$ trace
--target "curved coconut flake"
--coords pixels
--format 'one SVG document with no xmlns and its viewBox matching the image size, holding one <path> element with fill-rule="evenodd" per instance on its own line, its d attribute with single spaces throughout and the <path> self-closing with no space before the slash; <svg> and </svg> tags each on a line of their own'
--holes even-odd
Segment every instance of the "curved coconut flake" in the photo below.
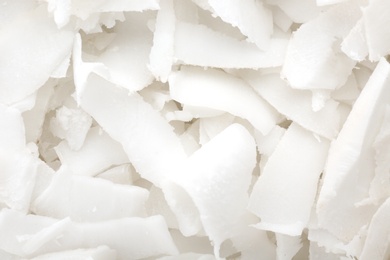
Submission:
<svg viewBox="0 0 390 260">
<path fill-rule="evenodd" d="M 156 216 L 145 218 L 125 218 L 94 223 L 77 223 L 69 221 L 60 220 L 34 215 L 26 215 L 16 211 L 4 209 L 0 212 L 0 248 L 7 252 L 23 257 L 31 257 L 54 252 L 84 248 L 92 248 L 104 245 L 116 251 L 118 260 L 134 259 L 138 259 L 162 255 L 174 255 L 178 253 L 164 220 L 161 216 Z M 37 238 L 37 234 L 42 234 L 39 240 L 34 241 L 42 244 L 34 253 L 27 254 L 23 251 L 23 247 L 32 239 Z M 60 223 L 65 224 L 63 232 L 59 232 Z M 58 236 L 51 238 L 50 235 L 58 231 Z"/>
<path fill-rule="evenodd" d="M 277 110 L 291 120 L 297 123 L 306 129 L 331 140 L 336 137 L 340 128 L 340 116 L 338 110 L 338 103 L 333 100 L 328 100 L 320 111 L 313 111 L 312 106 L 312 92 L 305 90 L 297 90 L 290 88 L 286 82 L 281 79 L 279 74 L 263 74 L 259 72 L 251 71 L 241 71 L 242 78 L 250 84 L 256 91 L 262 97 Z"/>
<path fill-rule="evenodd" d="M 77 151 L 72 150 L 66 141 L 62 141 L 59 145 L 54 148 L 62 164 L 66 165 L 74 173 L 80 175 L 94 176 L 99 173 L 107 169 L 113 165 L 118 165 L 129 162 L 129 160 L 122 147 L 119 143 L 114 140 L 105 132 L 99 127 L 93 127 L 88 133 L 81 149 Z"/>
<path fill-rule="evenodd" d="M 174 7 L 173 0 L 162 0 L 160 3 L 160 8 L 157 15 L 155 28 L 153 40 L 153 45 L 151 49 L 149 58 L 150 62 L 148 67 L 155 77 L 157 79 L 166 82 L 172 66 L 173 61 L 174 47 L 174 38 L 175 26 L 176 20 Z"/>
<path fill-rule="evenodd" d="M 260 217 L 261 221 L 256 227 L 292 236 L 298 236 L 306 226 L 309 220 L 311 209 L 313 205 L 317 191 L 317 185 L 319 177 L 323 169 L 326 158 L 329 145 L 328 141 L 324 139 L 318 139 L 310 132 L 302 128 L 295 123 L 292 123 L 282 138 L 276 149 L 269 158 L 262 173 L 259 178 L 252 191 L 248 207 L 250 211 Z"/>
<path fill-rule="evenodd" d="M 363 260 L 378 259 L 389 259 L 389 254 L 388 249 L 390 242 L 389 240 L 390 226 L 389 220 L 390 216 L 390 198 L 388 198 L 379 208 L 373 216 L 371 222 L 369 226 L 366 240 L 361 254 L 359 259 Z"/>
<path fill-rule="evenodd" d="M 372 215 L 376 209 L 376 205 L 364 204 L 359 205 L 359 203 L 366 199 L 369 191 L 369 186 L 374 176 L 375 162 L 373 143 L 380 127 L 381 122 L 390 99 L 390 90 L 388 87 L 390 83 L 390 65 L 385 59 L 381 59 L 372 75 L 356 101 L 347 119 L 336 140 L 332 145 L 330 149 L 325 170 L 324 182 L 318 199 L 317 208 L 318 217 L 320 226 L 328 230 L 337 237 L 343 241 L 350 241 L 357 232 L 361 226 L 367 224 Z"/>
<path fill-rule="evenodd" d="M 103 245 L 104 246 L 99 246 L 95 248 L 90 248 L 70 250 L 51 253 L 46 254 L 37 256 L 37 257 L 32 258 L 29 260 L 51 260 L 55 259 L 60 260 L 79 259 L 83 259 L 106 260 L 112 260 L 117 258 L 117 254 L 115 250 L 113 250 L 108 247 Z"/>
<path fill-rule="evenodd" d="M 183 149 L 179 138 L 174 133 L 172 128 L 164 118 L 147 103 L 143 101 L 140 95 L 136 93 L 129 94 L 127 90 L 119 88 L 96 75 L 92 74 L 88 80 L 88 84 L 81 99 L 81 107 L 94 118 L 113 139 L 121 143 L 130 161 L 141 176 L 158 186 L 166 179 L 175 172 L 174 169 L 175 165 L 187 157 Z"/>
<path fill-rule="evenodd" d="M 4 28 L 1 28 L 0 35 L 0 54 L 1 58 L 0 63 L 0 103 L 7 104 L 11 104 L 23 99 L 33 93 L 45 83 L 56 68 L 67 56 L 71 52 L 74 36 L 74 32 L 68 29 L 58 30 L 53 21 L 49 18 L 43 5 L 22 15 L 13 20 L 12 24 Z"/>
<path fill-rule="evenodd" d="M 34 202 L 32 209 L 34 213 L 55 218 L 61 218 L 70 217 L 73 221 L 84 222 L 88 221 L 92 222 L 127 217 L 145 216 L 145 205 L 148 195 L 148 191 L 137 186 L 123 185 L 119 185 L 103 179 L 84 176 L 78 176 L 74 175 L 63 166 L 56 174 L 48 187 Z"/>
<path fill-rule="evenodd" d="M 275 38 L 270 40 L 270 48 L 266 51 L 260 51 L 255 44 L 244 41 L 241 41 L 218 32 L 214 31 L 203 25 L 192 24 L 183 22 L 177 22 L 175 34 L 175 51 L 174 56 L 180 63 L 205 67 L 230 68 L 250 68 L 255 69 L 269 67 L 276 67 L 282 65 L 283 63 L 288 42 L 288 39 L 279 39 Z"/>
<path fill-rule="evenodd" d="M 152 32 L 147 27 L 147 21 L 152 18 L 153 18 L 154 14 L 149 12 L 141 13 L 136 13 L 134 12 L 125 14 L 125 21 L 117 24 L 112 30 L 116 35 L 113 41 L 106 47 L 105 51 L 94 60 L 94 62 L 101 63 L 107 68 L 108 72 L 100 70 L 94 70 L 94 72 L 113 83 L 132 91 L 137 91 L 142 89 L 152 83 L 153 77 L 147 66 L 149 59 L 149 54 L 151 50 L 153 38 Z"/>
<path fill-rule="evenodd" d="M 184 166 L 186 171 L 182 175 L 178 175 L 176 181 L 191 197 L 199 211 L 201 221 L 205 231 L 214 244 L 214 254 L 219 258 L 219 250 L 222 242 L 234 235 L 245 212 L 245 208 L 248 200 L 248 190 L 251 179 L 252 171 L 256 163 L 256 146 L 252 137 L 242 125 L 234 124 L 227 128 L 211 140 L 200 149 L 190 156 L 188 160 Z"/>
<path fill-rule="evenodd" d="M 170 92 L 173 99 L 187 105 L 210 108 L 225 111 L 248 120 L 253 126 L 264 134 L 267 134 L 275 125 L 279 115 L 242 80 L 224 72 L 218 70 L 212 69 L 205 70 L 201 68 L 193 67 L 183 67 L 180 71 L 172 74 L 169 80 L 170 86 Z"/>
<path fill-rule="evenodd" d="M 285 63 L 283 65 L 282 75 L 287 79 L 293 88 L 302 89 L 328 89 L 333 90 L 344 84 L 350 74 L 356 63 L 338 49 L 337 40 L 345 38 L 361 16 L 361 11 L 356 2 L 353 2 L 334 6 L 313 20 L 302 25 L 292 36 L 287 50 Z"/>
<path fill-rule="evenodd" d="M 239 28 L 243 35 L 247 36 L 249 41 L 255 43 L 258 48 L 262 50 L 266 50 L 269 48 L 271 35 L 273 31 L 272 15 L 271 11 L 260 2 L 254 0 L 250 0 L 243 2 L 239 0 L 228 1 L 210 0 L 208 2 L 213 11 L 213 15 L 219 17 L 224 21 L 231 24 L 233 26 Z"/>
<path fill-rule="evenodd" d="M 363 18 L 365 37 L 367 44 L 369 55 L 369 59 L 372 61 L 378 61 L 382 57 L 386 55 L 390 54 L 390 27 L 388 26 L 390 19 L 386 11 L 390 9 L 390 2 L 385 0 L 373 0 L 369 2 L 367 7 L 363 9 Z"/>
</svg>

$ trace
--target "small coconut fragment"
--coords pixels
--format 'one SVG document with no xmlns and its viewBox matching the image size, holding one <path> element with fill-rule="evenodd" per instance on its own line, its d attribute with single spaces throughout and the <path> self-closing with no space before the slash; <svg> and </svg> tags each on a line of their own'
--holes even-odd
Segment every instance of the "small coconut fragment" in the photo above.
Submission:
<svg viewBox="0 0 390 260">
<path fill-rule="evenodd" d="M 368 50 L 365 33 L 364 20 L 365 19 L 361 18 L 352 29 L 347 36 L 346 36 L 341 44 L 341 49 L 346 55 L 352 59 L 357 61 L 361 61 L 365 59 L 365 58 L 368 54 Z"/>
<path fill-rule="evenodd" d="M 270 48 L 266 51 L 259 50 L 255 44 L 244 41 L 241 41 L 218 32 L 214 31 L 203 25 L 192 24 L 183 22 L 177 22 L 175 34 L 175 58 L 181 63 L 206 67 L 229 68 L 251 68 L 253 69 L 279 66 L 283 64 L 285 53 L 287 47 L 288 39 L 279 39 L 275 38 L 270 40 Z"/>
<path fill-rule="evenodd" d="M 34 213 L 59 219 L 69 217 L 74 221 L 83 222 L 93 222 L 128 217 L 145 216 L 145 205 L 148 195 L 147 190 L 135 186 L 114 184 L 106 180 L 84 176 L 78 176 L 74 175 L 65 167 L 61 167 L 46 190 L 35 200 L 32 209 Z"/>
<path fill-rule="evenodd" d="M 224 72 L 213 69 L 204 70 L 200 68 L 192 67 L 183 67 L 180 71 L 173 74 L 169 79 L 171 95 L 174 100 L 193 106 L 206 107 L 225 111 L 237 116 L 247 119 L 253 126 L 264 134 L 267 134 L 273 128 L 276 123 L 278 115 L 263 99 L 256 95 L 250 87 L 242 80 Z M 242 104 L 246 104 L 244 107 Z"/>
<path fill-rule="evenodd" d="M 293 259 L 293 258 L 302 247 L 303 246 L 302 241 L 300 236 L 291 236 L 277 233 L 275 234 L 276 238 L 276 242 L 277 246 L 276 251 L 277 255 L 277 259 L 282 260 L 288 260 Z"/>
<path fill-rule="evenodd" d="M 80 150 L 76 151 L 73 150 L 66 141 L 62 141 L 59 145 L 54 148 L 62 164 L 66 165 L 74 173 L 80 175 L 94 176 L 114 165 L 118 165 L 129 162 L 129 161 L 121 145 L 110 137 L 108 134 L 99 127 L 95 127 L 90 129 L 87 135 L 83 146 Z"/>
<path fill-rule="evenodd" d="M 322 138 L 318 140 L 312 133 L 293 123 L 286 132 L 277 147 L 268 160 L 263 171 L 253 189 L 249 203 L 249 210 L 256 214 L 262 220 L 256 227 L 292 236 L 298 236 L 306 226 L 309 220 L 311 209 L 314 202 L 317 190 L 317 183 L 325 162 L 329 145 L 328 141 Z"/>
<path fill-rule="evenodd" d="M 321 110 L 315 112 L 312 108 L 312 92 L 305 90 L 295 90 L 288 86 L 286 82 L 281 79 L 279 74 L 261 74 L 260 72 L 250 71 L 243 71 L 241 74 L 243 79 L 246 81 L 268 102 L 282 114 L 305 128 L 331 140 L 337 136 L 340 126 L 340 116 L 337 110 L 338 103 L 331 99 L 326 102 Z"/>
</svg>

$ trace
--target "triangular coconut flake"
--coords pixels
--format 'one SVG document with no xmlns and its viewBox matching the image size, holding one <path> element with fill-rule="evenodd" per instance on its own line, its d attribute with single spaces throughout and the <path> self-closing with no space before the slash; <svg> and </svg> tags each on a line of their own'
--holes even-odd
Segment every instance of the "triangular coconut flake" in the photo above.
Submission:
<svg viewBox="0 0 390 260">
<path fill-rule="evenodd" d="M 365 36 L 367 43 L 369 55 L 369 59 L 373 61 L 378 61 L 382 57 L 386 55 L 390 54 L 390 28 L 388 25 L 390 22 L 390 18 L 387 14 L 387 12 L 390 8 L 390 2 L 386 0 L 371 0 L 366 8 L 363 9 L 363 19 Z"/>
<path fill-rule="evenodd" d="M 174 36 L 176 20 L 174 7 L 173 4 L 173 0 L 162 0 L 160 3 L 160 9 L 157 15 L 152 48 L 149 57 L 150 61 L 149 68 L 155 77 L 163 82 L 167 81 L 171 68 L 173 62 L 174 46 Z"/>
<path fill-rule="evenodd" d="M 330 149 L 325 170 L 324 182 L 318 199 L 317 210 L 319 222 L 320 226 L 328 230 L 337 237 L 344 241 L 350 241 L 357 232 L 361 226 L 367 224 L 377 206 L 364 203 L 360 203 L 367 199 L 370 183 L 374 175 L 375 163 L 375 154 L 372 146 L 380 127 L 380 125 L 390 99 L 390 65 L 385 59 L 381 59 L 372 75 L 356 101 L 336 141 L 333 142 Z"/>
<path fill-rule="evenodd" d="M 51 74 L 62 61 L 68 56 L 71 51 L 74 36 L 74 32 L 68 29 L 58 30 L 55 24 L 49 17 L 43 5 L 33 10 L 26 13 L 13 20 L 12 24 L 0 30 L 0 86 L 0 102 L 6 104 L 11 104 L 24 98 L 33 93 L 47 81 Z"/>
<path fill-rule="evenodd" d="M 203 25 L 192 24 L 183 22 L 177 22 L 175 34 L 175 58 L 181 63 L 206 67 L 229 68 L 251 68 L 255 69 L 269 67 L 276 67 L 282 65 L 288 43 L 288 39 L 279 39 L 275 38 L 270 40 L 270 48 L 266 51 L 260 51 L 255 44 L 244 41 L 240 41 L 234 38 L 225 35 L 219 32 L 214 31 Z"/>
<path fill-rule="evenodd" d="M 70 217 L 72 220 L 80 222 L 93 222 L 126 217 L 140 217 L 145 216 L 145 205 L 148 195 L 148 191 L 137 186 L 123 185 L 119 185 L 103 179 L 84 176 L 78 176 L 74 175 L 63 166 L 56 174 L 48 188 L 35 200 L 32 209 L 34 213 L 55 218 L 61 218 Z"/>
<path fill-rule="evenodd" d="M 287 79 L 293 88 L 302 89 L 328 89 L 332 90 L 337 88 L 344 84 L 354 67 L 356 62 L 350 59 L 338 49 L 340 48 L 335 44 L 338 39 L 344 39 L 361 16 L 361 12 L 359 6 L 355 3 L 348 3 L 335 6 L 320 15 L 316 19 L 304 24 L 293 34 L 288 47 L 285 63 L 283 65 L 282 75 Z"/>
<path fill-rule="evenodd" d="M 7 252 L 23 257 L 31 257 L 54 252 L 84 248 L 92 248 L 104 245 L 116 251 L 118 260 L 138 259 L 168 254 L 173 255 L 179 254 L 174 244 L 163 217 L 159 216 L 154 216 L 146 218 L 123 218 L 115 220 L 105 221 L 94 223 L 78 223 L 67 220 L 60 220 L 34 215 L 26 215 L 14 210 L 2 209 L 0 213 L 0 248 Z M 24 246 L 34 242 L 37 246 L 34 252 L 27 253 L 23 250 Z M 52 235 L 57 232 L 58 236 L 52 237 Z"/>
<path fill-rule="evenodd" d="M 295 90 L 289 87 L 287 83 L 281 79 L 279 74 L 262 74 L 261 72 L 251 71 L 243 71 L 241 74 L 244 80 L 248 82 L 261 96 L 282 114 L 305 128 L 331 140 L 337 136 L 340 126 L 340 116 L 338 110 L 338 103 L 333 100 L 328 100 L 320 111 L 315 112 L 312 108 L 312 93 L 307 90 Z"/>
<path fill-rule="evenodd" d="M 253 126 L 264 134 L 267 134 L 276 124 L 278 117 L 278 113 L 274 110 L 261 98 L 242 80 L 224 72 L 218 70 L 212 69 L 205 70 L 201 68 L 193 67 L 183 67 L 180 71 L 173 74 L 169 79 L 170 87 L 170 91 L 173 99 L 187 105 L 210 108 L 225 111 L 248 120 Z"/>
<path fill-rule="evenodd" d="M 302 241 L 300 236 L 290 236 L 282 234 L 277 233 L 275 234 L 276 238 L 276 242 L 277 246 L 276 251 L 277 255 L 277 259 L 282 260 L 288 260 L 293 259 L 293 258 L 302 247 L 303 246 Z"/>
<path fill-rule="evenodd" d="M 172 128 L 165 119 L 147 103 L 137 93 L 129 94 L 127 90 L 119 88 L 96 75 L 91 74 L 88 83 L 81 100 L 81 107 L 93 117 L 113 139 L 122 144 L 123 148 L 137 171 L 143 177 L 159 186 L 163 180 L 174 173 L 174 166 L 187 157 L 182 147 L 179 139 L 174 133 Z"/>
<path fill-rule="evenodd" d="M 324 139 L 318 139 L 310 132 L 293 123 L 286 132 L 277 147 L 268 160 L 261 175 L 254 187 L 250 198 L 249 209 L 251 211 L 261 218 L 261 222 L 256 227 L 292 236 L 298 236 L 306 226 L 309 220 L 311 210 L 317 191 L 317 183 L 324 166 L 329 145 L 328 141 Z"/>
<path fill-rule="evenodd" d="M 186 172 L 177 176 L 176 182 L 186 190 L 193 200 L 200 213 L 200 219 L 207 234 L 214 244 L 214 253 L 218 258 L 220 247 L 223 241 L 233 236 L 239 227 L 240 221 L 244 216 L 246 206 L 248 199 L 248 195 L 247 191 L 251 180 L 251 174 L 256 162 L 256 147 L 253 139 L 244 127 L 238 124 L 233 124 L 215 137 L 192 155 L 184 165 Z"/>
<path fill-rule="evenodd" d="M 209 4 L 212 9 L 215 16 L 219 16 L 222 20 L 234 26 L 239 28 L 243 35 L 247 36 L 249 41 L 255 43 L 258 48 L 262 50 L 268 50 L 270 43 L 270 38 L 273 31 L 272 16 L 271 11 L 260 2 L 253 0 L 248 0 L 244 2 L 238 0 L 226 1 L 216 0 L 208 0 Z"/>
<path fill-rule="evenodd" d="M 365 59 L 365 58 L 368 54 L 368 49 L 366 41 L 366 36 L 364 24 L 364 20 L 365 19 L 361 18 L 352 29 L 348 35 L 346 36 L 341 44 L 341 49 L 346 55 L 352 59 L 357 61 L 361 61 Z"/>
</svg>

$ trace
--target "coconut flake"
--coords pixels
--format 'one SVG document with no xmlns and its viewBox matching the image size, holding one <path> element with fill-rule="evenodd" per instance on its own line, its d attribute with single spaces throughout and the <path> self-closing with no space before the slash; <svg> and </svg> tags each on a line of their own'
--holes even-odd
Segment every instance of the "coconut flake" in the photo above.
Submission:
<svg viewBox="0 0 390 260">
<path fill-rule="evenodd" d="M 315 199 L 317 188 L 317 183 L 326 159 L 329 142 L 325 140 L 317 141 L 313 135 L 293 122 L 286 132 L 277 147 L 268 160 L 261 175 L 254 187 L 249 202 L 249 210 L 259 216 L 261 221 L 256 227 L 292 236 L 298 236 L 306 226 L 309 220 L 310 212 Z"/>
<path fill-rule="evenodd" d="M 226 73 L 212 69 L 204 70 L 200 68 L 192 67 L 183 67 L 180 71 L 173 74 L 169 80 L 170 86 L 170 90 L 172 98 L 182 103 L 193 106 L 206 107 L 225 111 L 248 120 L 253 126 L 264 134 L 268 133 L 276 123 L 278 114 L 266 103 L 258 96 L 253 91 L 246 83 L 239 79 Z M 244 107 L 242 104 L 246 104 Z"/>
</svg>

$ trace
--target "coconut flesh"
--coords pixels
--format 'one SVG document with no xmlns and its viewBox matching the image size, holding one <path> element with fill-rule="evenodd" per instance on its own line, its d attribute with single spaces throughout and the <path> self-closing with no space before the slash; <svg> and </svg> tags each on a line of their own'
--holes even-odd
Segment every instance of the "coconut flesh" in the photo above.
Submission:
<svg viewBox="0 0 390 260">
<path fill-rule="evenodd" d="M 62 0 L 1 0 L 0 9 L 0 259 L 14 260 L 87 259 L 110 260 L 142 259 L 183 260 L 243 259 L 286 260 L 347 259 L 376 260 L 390 258 L 390 65 L 390 2 L 386 0 L 153 0 Z"/>
</svg>

